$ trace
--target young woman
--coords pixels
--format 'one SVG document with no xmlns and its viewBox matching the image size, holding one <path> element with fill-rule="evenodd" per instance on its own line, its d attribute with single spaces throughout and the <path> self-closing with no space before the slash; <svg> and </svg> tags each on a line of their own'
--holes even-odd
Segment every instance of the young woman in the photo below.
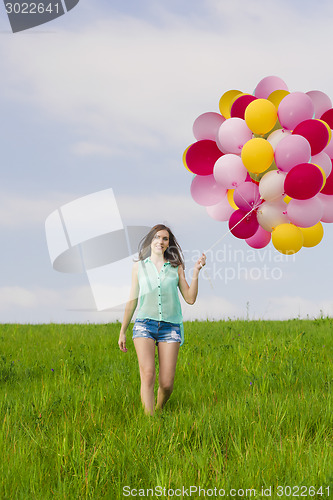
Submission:
<svg viewBox="0 0 333 500">
<path fill-rule="evenodd" d="M 178 293 L 179 289 L 185 301 L 189 304 L 194 304 L 198 291 L 198 277 L 200 270 L 206 263 L 206 257 L 203 253 L 194 266 L 192 281 L 190 287 L 185 278 L 183 254 L 177 241 L 171 230 L 163 224 L 157 224 L 139 244 L 139 260 L 133 265 L 131 290 L 129 300 L 126 305 L 118 343 L 121 350 L 127 353 L 126 342 L 126 332 L 138 303 L 139 296 L 139 308 L 133 330 L 133 339 L 139 364 L 141 383 L 141 399 L 146 413 L 153 415 L 155 408 L 154 386 L 156 374 L 155 367 L 155 344 L 157 345 L 159 362 L 159 384 L 156 409 L 162 409 L 172 392 L 179 348 L 184 340 L 181 308 Z"/>
</svg>

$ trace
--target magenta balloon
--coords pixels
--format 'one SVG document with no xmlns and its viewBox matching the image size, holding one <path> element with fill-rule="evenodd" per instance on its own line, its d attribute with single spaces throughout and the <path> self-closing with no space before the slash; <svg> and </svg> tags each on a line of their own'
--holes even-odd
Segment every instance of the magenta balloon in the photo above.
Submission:
<svg viewBox="0 0 333 500">
<path fill-rule="evenodd" d="M 311 99 L 313 101 L 315 113 L 315 118 L 316 118 L 320 119 L 323 114 L 324 113 L 331 108 L 332 108 L 332 102 L 328 95 L 321 91 L 315 90 L 307 92 L 306 93 Z"/>
<path fill-rule="evenodd" d="M 288 204 L 287 211 L 288 217 L 293 224 L 297 226 L 306 228 L 311 227 L 318 223 L 321 219 L 323 215 L 323 205 L 317 196 L 309 199 L 303 200 L 292 199 Z"/>
<path fill-rule="evenodd" d="M 218 129 L 225 120 L 225 119 L 221 114 L 214 112 L 207 112 L 197 117 L 198 118 L 194 121 L 193 128 L 193 133 L 196 140 L 204 140 L 206 139 L 215 141 Z"/>
<path fill-rule="evenodd" d="M 333 108 L 329 109 L 324 113 L 323 114 L 320 119 L 324 121 L 329 125 L 332 130 L 333 127 Z"/>
<path fill-rule="evenodd" d="M 314 114 L 314 105 L 310 97 L 304 93 L 300 92 L 293 92 L 284 97 L 280 103 L 278 107 L 278 115 L 279 121 L 282 127 L 287 129 L 292 130 L 300 123 L 305 120 L 313 118 Z"/>
<path fill-rule="evenodd" d="M 311 198 L 317 194 L 321 190 L 323 183 L 323 176 L 318 167 L 310 163 L 302 163 L 292 168 L 287 174 L 284 185 L 285 193 L 292 198 L 303 200 Z"/>
<path fill-rule="evenodd" d="M 189 170 L 193 173 L 200 175 L 212 175 L 215 163 L 219 157 L 223 154 L 217 146 L 215 141 L 209 140 L 200 140 L 191 145 L 188 150 L 186 154 L 186 164 Z"/>
<path fill-rule="evenodd" d="M 311 156 L 311 163 L 320 166 L 324 171 L 327 178 L 330 174 L 332 170 L 332 162 L 330 157 L 326 153 L 322 151 L 316 155 Z"/>
<path fill-rule="evenodd" d="M 243 119 L 244 119 L 245 111 L 248 105 L 253 101 L 257 99 L 255 96 L 249 95 L 245 94 L 247 95 L 242 95 L 238 98 L 236 99 L 232 105 L 230 113 L 232 118 L 233 117 L 237 117 Z"/>
<path fill-rule="evenodd" d="M 217 136 L 220 146 L 225 154 L 226 153 L 240 154 L 244 144 L 249 140 L 252 139 L 252 132 L 247 125 L 243 119 L 235 117 L 226 120 L 220 127 L 218 131 Z"/>
<path fill-rule="evenodd" d="M 287 135 L 278 143 L 276 147 L 274 156 L 275 162 L 278 168 L 283 171 L 286 172 L 290 171 L 294 166 L 301 163 L 305 163 L 309 161 L 311 156 L 311 148 L 309 143 L 303 136 L 299 135 Z"/>
<path fill-rule="evenodd" d="M 229 229 L 232 234 L 236 237 L 242 239 L 249 238 L 254 235 L 258 228 L 258 223 L 255 211 L 249 213 L 240 209 L 233 212 L 230 217 L 229 222 Z"/>
<path fill-rule="evenodd" d="M 259 225 L 257 230 L 255 234 L 252 237 L 245 239 L 246 243 L 251 247 L 257 249 L 263 248 L 267 246 L 271 240 L 271 233 L 265 230 Z"/>
<path fill-rule="evenodd" d="M 285 82 L 280 78 L 276 76 L 267 76 L 260 81 L 257 86 L 255 90 L 254 95 L 258 98 L 262 98 L 267 99 L 270 94 L 276 90 L 284 90 L 288 91 L 288 88 Z"/>
<path fill-rule="evenodd" d="M 220 184 L 226 188 L 230 189 L 234 189 L 245 181 L 248 172 L 243 163 L 240 157 L 234 154 L 226 154 L 221 157 L 216 161 L 213 172 L 216 181 Z"/>
<path fill-rule="evenodd" d="M 204 206 L 208 206 L 216 204 L 222 199 L 226 196 L 227 190 L 220 185 L 216 183 L 213 175 L 206 176 L 202 176 L 196 175 L 192 181 L 190 190 L 193 199 L 199 204 Z"/>
<path fill-rule="evenodd" d="M 322 121 L 315 119 L 308 119 L 298 124 L 295 128 L 292 133 L 295 134 L 300 135 L 306 138 L 310 144 L 311 150 L 311 154 L 315 155 L 319 153 L 327 146 L 329 139 L 329 133 L 326 126 Z"/>
<path fill-rule="evenodd" d="M 220 221 L 228 221 L 231 215 L 235 210 L 236 209 L 232 208 L 226 196 L 220 201 L 220 202 L 214 205 L 208 206 L 207 205 L 206 210 L 209 216 L 215 220 Z"/>
<path fill-rule="evenodd" d="M 322 204 L 323 210 L 323 214 L 321 220 L 323 222 L 328 223 L 332 223 L 333 221 L 333 196 L 331 195 L 320 194 L 318 196 L 319 199 Z"/>
<path fill-rule="evenodd" d="M 255 206 L 260 205 L 260 199 L 259 188 L 255 183 L 251 182 L 245 182 L 238 186 L 235 190 L 233 194 L 234 202 L 238 207 L 246 212 L 251 210 Z"/>
</svg>

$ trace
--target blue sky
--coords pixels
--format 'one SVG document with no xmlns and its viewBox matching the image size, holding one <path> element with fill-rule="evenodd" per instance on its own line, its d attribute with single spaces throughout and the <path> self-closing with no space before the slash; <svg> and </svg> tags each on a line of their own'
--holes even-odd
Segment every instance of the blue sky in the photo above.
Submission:
<svg viewBox="0 0 333 500">
<path fill-rule="evenodd" d="M 46 245 L 44 223 L 49 214 L 65 203 L 100 190 L 113 188 L 124 223 L 144 225 L 166 222 L 175 232 L 188 258 L 188 271 L 197 252 L 209 248 L 224 236 L 208 259 L 206 277 L 202 276 L 198 301 L 193 307 L 183 305 L 185 318 L 251 317 L 264 319 L 326 314 L 333 313 L 333 295 L 330 285 L 330 258 L 333 242 L 333 228 L 326 223 L 324 240 L 315 248 L 302 250 L 292 258 L 282 258 L 271 245 L 260 251 L 251 251 L 243 242 L 227 234 L 227 224 L 214 221 L 192 200 L 189 190 L 192 177 L 182 165 L 183 150 L 194 141 L 192 125 L 196 117 L 205 111 L 218 111 L 219 97 L 233 87 L 250 93 L 264 76 L 275 74 L 284 79 L 291 91 L 323 90 L 333 99 L 333 88 L 329 59 L 333 8 L 329 2 L 269 2 L 261 0 L 225 2 L 210 0 L 203 2 L 110 2 L 99 0 L 90 3 L 82 0 L 74 10 L 46 25 L 24 32 L 12 34 L 2 5 L 0 9 L 1 114 L 2 122 L 0 204 L 1 253 L 0 282 L 0 322 L 108 321 L 122 316 L 121 311 L 96 313 L 90 311 L 94 306 L 86 275 L 60 274 L 52 269 Z"/>
</svg>

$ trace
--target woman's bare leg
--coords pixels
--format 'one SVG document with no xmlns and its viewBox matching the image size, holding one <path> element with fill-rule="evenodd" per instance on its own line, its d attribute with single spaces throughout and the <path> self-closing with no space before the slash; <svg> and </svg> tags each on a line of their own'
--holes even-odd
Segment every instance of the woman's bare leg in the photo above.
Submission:
<svg viewBox="0 0 333 500">
<path fill-rule="evenodd" d="M 155 340 L 148 338 L 143 338 L 139 337 L 134 339 L 134 343 L 138 359 L 140 372 L 141 384 L 141 391 L 140 391 L 142 403 L 147 414 L 153 415 L 155 404 L 154 387 L 156 375 L 155 366 Z"/>
<path fill-rule="evenodd" d="M 158 345 L 159 367 L 159 384 L 156 409 L 162 409 L 172 393 L 177 361 L 180 344 L 179 342 L 174 342 L 170 343 L 164 342 L 159 342 Z"/>
</svg>

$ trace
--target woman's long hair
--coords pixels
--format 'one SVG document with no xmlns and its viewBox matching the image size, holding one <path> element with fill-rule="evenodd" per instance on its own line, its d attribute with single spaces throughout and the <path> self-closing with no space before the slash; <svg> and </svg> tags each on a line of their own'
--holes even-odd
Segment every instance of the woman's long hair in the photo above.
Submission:
<svg viewBox="0 0 333 500">
<path fill-rule="evenodd" d="M 173 267 L 180 265 L 185 269 L 184 257 L 181 248 L 176 239 L 170 228 L 162 224 L 158 224 L 153 227 L 145 237 L 140 241 L 138 249 L 139 255 L 139 260 L 143 260 L 151 255 L 151 244 L 153 239 L 155 235 L 158 231 L 164 230 L 168 231 L 169 235 L 169 245 L 164 254 L 165 259 L 170 262 Z"/>
</svg>

